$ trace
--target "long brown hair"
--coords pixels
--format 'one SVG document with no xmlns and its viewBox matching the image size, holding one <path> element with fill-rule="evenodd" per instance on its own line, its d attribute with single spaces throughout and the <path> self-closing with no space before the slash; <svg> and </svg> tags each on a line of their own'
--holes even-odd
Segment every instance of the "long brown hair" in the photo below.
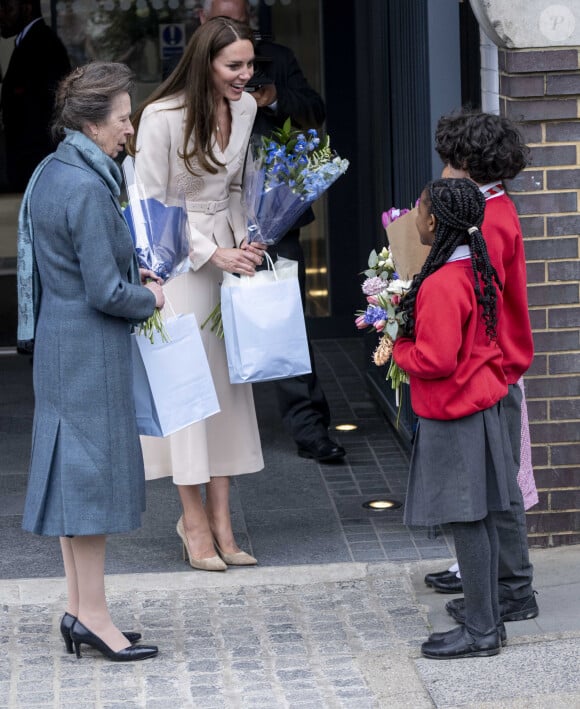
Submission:
<svg viewBox="0 0 580 709">
<path fill-rule="evenodd" d="M 214 97 L 214 88 L 212 76 L 212 62 L 222 49 L 239 40 L 248 40 L 254 44 L 253 33 L 249 26 L 225 17 L 215 17 L 199 26 L 192 36 L 178 64 L 169 76 L 139 107 L 132 118 L 135 134 L 128 142 L 127 151 L 134 156 L 137 134 L 143 110 L 149 105 L 157 100 L 183 93 L 183 104 L 180 108 L 185 107 L 186 116 L 182 146 L 178 154 L 184 161 L 187 170 L 194 175 L 193 160 L 197 160 L 203 169 L 213 174 L 217 172 L 216 165 L 221 165 L 213 151 L 213 129 L 217 122 Z"/>
</svg>

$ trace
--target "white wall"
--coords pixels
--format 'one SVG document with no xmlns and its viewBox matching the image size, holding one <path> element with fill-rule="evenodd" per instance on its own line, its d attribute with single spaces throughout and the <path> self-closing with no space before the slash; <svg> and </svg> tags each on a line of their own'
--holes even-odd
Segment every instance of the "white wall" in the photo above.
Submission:
<svg viewBox="0 0 580 709">
<path fill-rule="evenodd" d="M 480 29 L 481 74 L 482 110 L 489 113 L 499 114 L 499 83 L 498 60 L 498 48 L 488 37 L 482 29 Z"/>
</svg>

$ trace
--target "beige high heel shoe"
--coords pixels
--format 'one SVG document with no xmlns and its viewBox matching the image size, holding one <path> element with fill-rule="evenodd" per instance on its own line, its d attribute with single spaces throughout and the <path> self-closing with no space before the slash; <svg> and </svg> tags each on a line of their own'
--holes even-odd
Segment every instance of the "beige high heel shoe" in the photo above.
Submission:
<svg viewBox="0 0 580 709">
<path fill-rule="evenodd" d="M 227 571 L 227 564 L 217 555 L 206 558 L 194 558 L 191 554 L 183 525 L 183 519 L 181 515 L 176 526 L 176 530 L 183 543 L 183 559 L 186 560 L 186 553 L 190 565 L 194 568 L 207 571 Z"/>
<path fill-rule="evenodd" d="M 223 552 L 220 548 L 214 536 L 214 544 L 219 555 L 227 565 L 242 566 L 248 566 L 255 565 L 258 563 L 256 558 L 243 551 L 232 553 Z"/>
</svg>

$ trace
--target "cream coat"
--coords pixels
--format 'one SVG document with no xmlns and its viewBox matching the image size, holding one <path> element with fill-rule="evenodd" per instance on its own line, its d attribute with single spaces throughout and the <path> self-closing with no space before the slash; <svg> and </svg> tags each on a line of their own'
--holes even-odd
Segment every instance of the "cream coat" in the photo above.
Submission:
<svg viewBox="0 0 580 709">
<path fill-rule="evenodd" d="M 223 153 L 215 146 L 216 157 L 225 163 L 214 176 L 198 169 L 196 176 L 189 173 L 178 153 L 182 152 L 182 133 L 185 114 L 179 97 L 161 100 L 147 107 L 143 113 L 137 138 L 136 173 L 147 189 L 147 196 L 164 200 L 168 189 L 178 188 L 185 196 L 192 239 L 191 270 L 173 279 L 164 288 L 169 303 L 177 313 L 194 313 L 200 326 L 219 300 L 222 274 L 209 260 L 218 246 L 225 248 L 238 246 L 247 235 L 245 218 L 241 205 L 241 179 L 246 151 L 256 111 L 256 102 L 244 93 L 239 101 L 230 103 L 232 126 L 229 144 Z M 230 385 L 224 343 L 207 328 L 201 331 L 220 405 L 220 413 L 165 438 L 142 437 L 146 476 L 150 479 L 171 476 L 176 484 L 201 484 L 216 476 L 236 475 L 254 472 L 264 468 L 251 385 Z"/>
</svg>

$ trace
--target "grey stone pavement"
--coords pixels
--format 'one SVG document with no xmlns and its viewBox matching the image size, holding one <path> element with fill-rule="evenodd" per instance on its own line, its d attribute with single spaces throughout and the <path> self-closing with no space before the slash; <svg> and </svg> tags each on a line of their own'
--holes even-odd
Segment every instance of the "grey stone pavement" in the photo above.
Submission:
<svg viewBox="0 0 580 709">
<path fill-rule="evenodd" d="M 364 355 L 361 338 L 315 342 L 317 366 L 333 411 L 333 424 L 356 423 L 357 431 L 335 434 L 349 452 L 344 464 L 326 466 L 298 458 L 277 414 L 271 384 L 254 387 L 266 465 L 264 472 L 236 479 L 232 492 L 233 523 L 241 545 L 260 559 L 256 568 L 230 568 L 223 574 L 196 571 L 183 562 L 175 527 L 180 505 L 170 480 L 148 482 L 148 509 L 139 532 L 109 538 L 107 588 L 113 615 L 122 629 L 137 630 L 160 647 L 159 657 L 139 663 L 113 664 L 86 647 L 80 660 L 66 654 L 58 630 L 65 592 L 57 541 L 35 537 L 20 530 L 33 407 L 29 361 L 23 356 L 0 356 L 0 707 L 69 707 L 237 709 L 400 708 L 580 708 L 580 546 L 532 551 L 540 615 L 534 620 L 507 624 L 508 644 L 498 657 L 437 662 L 421 658 L 419 647 L 430 631 L 449 629 L 455 625 L 443 609 L 448 596 L 433 593 L 422 583 L 425 572 L 444 569 L 454 556 L 447 530 L 408 529 L 403 525 L 401 509 L 373 513 L 362 506 L 367 499 L 386 495 L 404 502 L 408 459 L 393 431 L 367 393 L 362 375 Z"/>
</svg>

